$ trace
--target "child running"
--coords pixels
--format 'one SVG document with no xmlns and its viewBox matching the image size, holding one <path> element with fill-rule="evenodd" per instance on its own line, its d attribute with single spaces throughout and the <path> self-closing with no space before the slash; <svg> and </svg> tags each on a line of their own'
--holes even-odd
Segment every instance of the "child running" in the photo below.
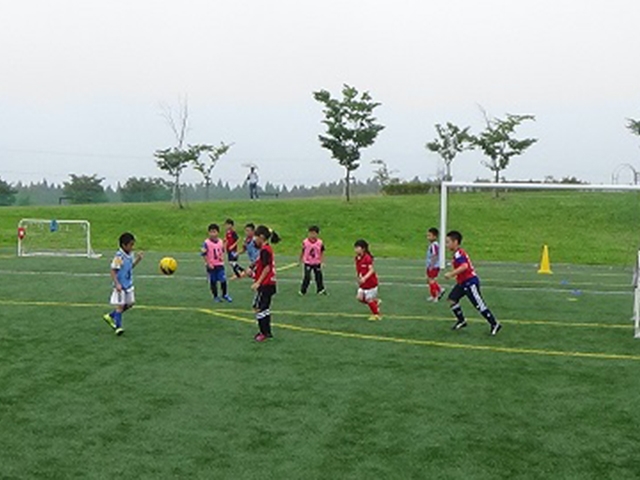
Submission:
<svg viewBox="0 0 640 480">
<path fill-rule="evenodd" d="M 374 259 L 369 250 L 369 245 L 365 240 L 361 239 L 354 242 L 354 247 L 356 255 L 355 259 L 355 263 L 359 286 L 357 294 L 357 300 L 368 305 L 371 311 L 372 315 L 369 319 L 373 321 L 381 320 L 378 296 L 378 279 L 373 265 Z"/>
<path fill-rule="evenodd" d="M 209 283 L 214 302 L 222 302 L 223 299 L 230 303 L 232 302 L 232 298 L 228 295 L 226 278 L 224 264 L 224 256 L 225 250 L 223 241 L 219 237 L 219 226 L 216 224 L 210 224 L 208 228 L 209 237 L 204 241 L 201 251 L 201 255 L 207 270 L 208 278 Z M 220 283 L 222 294 L 222 299 L 218 295 L 217 283 Z"/>
<path fill-rule="evenodd" d="M 427 239 L 429 243 L 426 260 L 426 271 L 427 279 L 430 295 L 428 301 L 433 302 L 438 302 L 443 296 L 446 290 L 440 286 L 437 280 L 440 272 L 440 261 L 439 259 L 440 249 L 438 241 L 439 233 L 438 228 L 430 228 L 427 233 Z"/>
<path fill-rule="evenodd" d="M 319 237 L 320 230 L 318 226 L 313 225 L 308 228 L 308 235 L 302 243 L 302 249 L 300 257 L 300 262 L 304 264 L 304 275 L 299 295 L 303 296 L 307 293 L 311 280 L 311 274 L 313 271 L 315 279 L 317 295 L 327 295 L 324 285 L 323 278 L 322 266 L 325 248 L 323 242 Z"/>
<path fill-rule="evenodd" d="M 111 313 L 105 314 L 103 318 L 108 325 L 114 329 L 116 335 L 119 336 L 124 333 L 124 329 L 122 325 L 122 316 L 124 312 L 134 307 L 135 301 L 133 279 L 133 270 L 140 262 L 143 258 L 143 252 L 139 252 L 134 257 L 133 252 L 135 245 L 135 238 L 133 234 L 126 232 L 119 237 L 119 248 L 114 257 L 111 264 L 111 276 L 113 283 L 113 291 L 111 297 L 110 302 L 114 309 Z"/>
<path fill-rule="evenodd" d="M 457 281 L 456 285 L 450 293 L 448 298 L 451 304 L 451 308 L 457 320 L 451 329 L 459 330 L 467 326 L 467 322 L 459 302 L 462 298 L 466 296 L 474 306 L 487 321 L 490 325 L 490 333 L 493 337 L 499 332 L 502 327 L 486 304 L 481 294 L 480 287 L 480 280 L 467 253 L 460 247 L 463 238 L 461 233 L 457 231 L 452 231 L 447 234 L 446 243 L 447 249 L 453 252 L 453 270 L 445 274 L 445 277 L 450 279 L 455 277 Z"/>
<path fill-rule="evenodd" d="M 239 237 L 234 227 L 234 221 L 229 218 L 225 222 L 225 235 L 224 244 L 229 264 L 233 271 L 235 276 L 237 276 L 239 255 L 238 250 Z"/>
<path fill-rule="evenodd" d="M 259 248 L 259 254 L 252 271 L 252 275 L 254 282 L 251 287 L 256 293 L 253 304 L 254 311 L 256 312 L 256 318 L 259 328 L 259 332 L 253 338 L 258 342 L 263 342 L 273 337 L 271 329 L 271 313 L 270 309 L 272 298 L 276 293 L 276 270 L 274 253 L 269 241 L 276 244 L 279 240 L 279 236 L 264 225 L 261 225 L 256 228 L 254 238 L 255 245 Z"/>
</svg>

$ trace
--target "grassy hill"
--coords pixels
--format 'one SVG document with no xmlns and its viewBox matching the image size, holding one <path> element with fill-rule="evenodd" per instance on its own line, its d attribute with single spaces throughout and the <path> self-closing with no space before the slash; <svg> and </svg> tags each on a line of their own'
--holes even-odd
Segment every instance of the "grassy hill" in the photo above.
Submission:
<svg viewBox="0 0 640 480">
<path fill-rule="evenodd" d="M 206 234 L 206 226 L 212 222 L 222 223 L 227 216 L 233 218 L 240 229 L 247 222 L 265 223 L 279 231 L 284 240 L 277 250 L 294 256 L 309 224 L 319 224 L 330 255 L 351 256 L 353 240 L 362 237 L 370 241 L 374 254 L 385 257 L 419 258 L 424 254 L 424 229 L 439 224 L 439 199 L 436 195 L 400 197 L 361 197 L 350 203 L 334 198 L 288 200 L 246 201 L 215 201 L 208 203 L 192 203 L 184 211 L 163 203 L 145 204 L 42 207 L 16 207 L 0 209 L 0 248 L 6 251 L 14 247 L 17 221 L 24 217 L 68 219 L 88 219 L 92 225 L 94 250 L 108 252 L 115 248 L 118 235 L 125 230 L 131 230 L 138 236 L 140 249 L 166 252 L 196 251 Z M 537 262 L 542 244 L 549 243 L 554 262 L 600 264 L 631 264 L 640 239 L 640 200 L 636 194 L 516 192 L 495 200 L 490 193 L 455 193 L 450 200 L 450 227 L 460 229 L 465 235 L 465 245 L 477 260 L 494 261 Z"/>
</svg>

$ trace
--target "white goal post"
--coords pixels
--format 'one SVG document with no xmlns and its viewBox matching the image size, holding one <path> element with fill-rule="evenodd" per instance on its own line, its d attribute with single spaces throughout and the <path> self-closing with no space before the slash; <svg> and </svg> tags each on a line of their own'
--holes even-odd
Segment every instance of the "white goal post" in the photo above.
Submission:
<svg viewBox="0 0 640 480">
<path fill-rule="evenodd" d="M 18 222 L 18 242 L 17 253 L 18 257 L 47 256 L 55 256 L 99 258 L 102 256 L 93 251 L 91 243 L 91 227 L 90 222 L 83 220 L 59 220 L 24 218 Z"/>
<path fill-rule="evenodd" d="M 439 253 L 440 264 L 445 266 L 445 245 L 448 221 L 448 208 L 449 192 L 453 190 L 465 190 L 469 191 L 484 190 L 534 190 L 567 191 L 600 192 L 604 191 L 613 192 L 622 192 L 635 191 L 640 192 L 640 185 L 600 184 L 602 185 L 580 184 L 534 183 L 485 183 L 463 182 L 443 182 L 441 186 L 440 217 L 440 240 L 442 247 Z M 638 252 L 638 258 L 634 259 L 635 273 L 633 282 L 634 292 L 634 308 L 633 317 L 635 329 L 635 338 L 640 338 L 640 252 Z"/>
</svg>

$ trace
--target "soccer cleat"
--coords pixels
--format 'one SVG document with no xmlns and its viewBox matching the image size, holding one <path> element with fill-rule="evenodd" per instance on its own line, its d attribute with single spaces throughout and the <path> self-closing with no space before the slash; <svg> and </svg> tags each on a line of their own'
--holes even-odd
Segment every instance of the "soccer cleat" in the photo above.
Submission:
<svg viewBox="0 0 640 480">
<path fill-rule="evenodd" d="M 491 331 L 490 332 L 491 336 L 494 336 L 501 330 L 502 326 L 500 323 L 496 323 L 491 327 Z"/>
<path fill-rule="evenodd" d="M 466 320 L 462 320 L 462 321 L 459 320 L 453 325 L 452 330 L 459 330 L 468 326 Z"/>
<path fill-rule="evenodd" d="M 306 295 L 304 292 L 300 291 L 299 290 L 298 295 L 302 297 Z"/>
<path fill-rule="evenodd" d="M 117 336 L 121 336 L 124 332 L 124 329 L 120 327 L 121 328 L 117 328 L 115 329 L 115 333 Z"/>
<path fill-rule="evenodd" d="M 373 315 L 368 318 L 371 321 L 378 321 L 382 320 L 382 316 L 380 315 Z"/>
<path fill-rule="evenodd" d="M 436 298 L 432 297 L 428 297 L 426 301 L 430 303 L 436 302 L 437 300 Z"/>
<path fill-rule="evenodd" d="M 115 330 L 116 328 L 116 326 L 110 314 L 105 314 L 103 317 L 104 321 L 113 329 Z"/>
<path fill-rule="evenodd" d="M 222 301 L 222 299 L 221 298 L 216 296 L 216 297 L 213 298 L 213 301 L 216 303 L 221 303 Z"/>
<path fill-rule="evenodd" d="M 329 294 L 327 293 L 326 289 L 323 289 L 319 291 L 318 290 L 317 295 L 323 295 L 325 296 Z"/>
<path fill-rule="evenodd" d="M 268 338 L 267 336 L 261 333 L 259 333 L 254 336 L 254 340 L 257 342 L 265 342 Z"/>
<path fill-rule="evenodd" d="M 229 295 L 225 295 L 224 294 L 223 299 L 229 303 L 232 303 L 233 300 L 232 299 Z"/>
</svg>

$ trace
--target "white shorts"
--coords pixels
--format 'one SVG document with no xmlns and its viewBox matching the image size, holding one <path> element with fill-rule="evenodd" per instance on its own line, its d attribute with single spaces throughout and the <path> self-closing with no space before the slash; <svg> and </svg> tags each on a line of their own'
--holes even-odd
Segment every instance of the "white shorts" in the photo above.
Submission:
<svg viewBox="0 0 640 480">
<path fill-rule="evenodd" d="M 365 289 L 359 288 L 358 291 L 358 297 L 360 298 L 364 298 L 365 302 L 370 302 L 377 299 L 378 297 L 378 287 L 375 287 L 371 289 Z"/>
<path fill-rule="evenodd" d="M 134 287 L 124 290 L 119 291 L 114 288 L 110 299 L 110 304 L 115 306 L 132 305 L 135 303 Z"/>
</svg>

